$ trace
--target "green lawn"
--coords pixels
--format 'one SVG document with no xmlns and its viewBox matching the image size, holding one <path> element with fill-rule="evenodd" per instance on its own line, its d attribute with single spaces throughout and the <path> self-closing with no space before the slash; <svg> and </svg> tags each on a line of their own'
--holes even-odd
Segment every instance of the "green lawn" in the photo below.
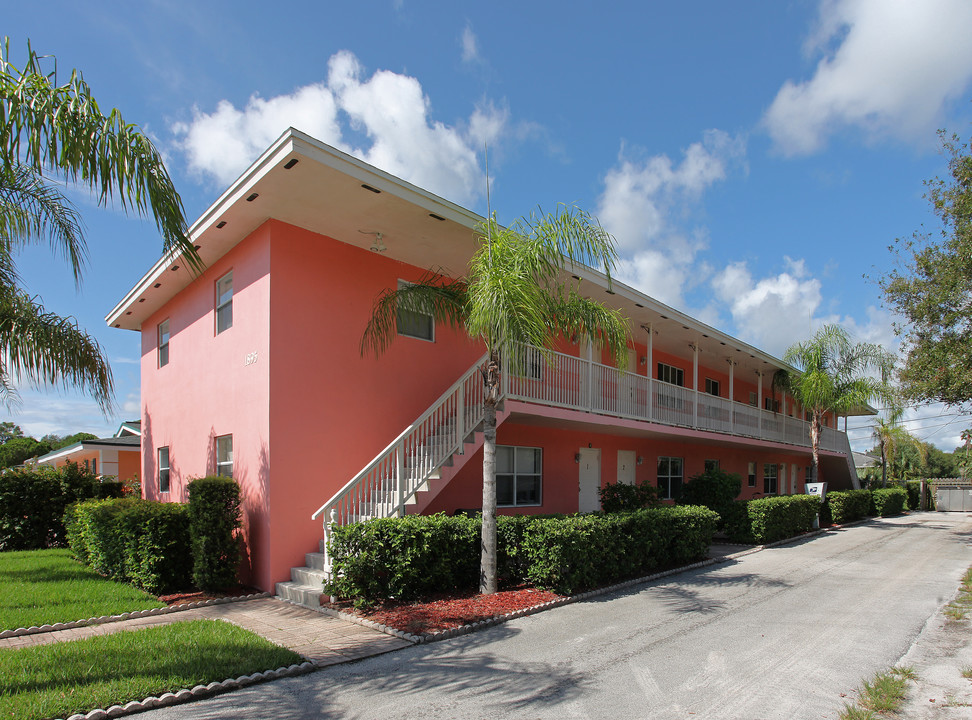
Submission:
<svg viewBox="0 0 972 720">
<path fill-rule="evenodd" d="M 109 615 L 164 606 L 158 599 L 131 586 L 104 579 L 92 570 L 75 561 L 67 549 L 0 552 L 0 630 L 80 620 L 95 616 Z"/>
<path fill-rule="evenodd" d="M 279 647 L 250 632 L 226 622 L 211 620 L 197 620 L 37 647 L 0 650 L 0 718 L 19 718 L 26 720 L 68 716 L 100 707 L 104 708 L 197 685 L 290 665 L 303 661 L 296 653 Z"/>
</svg>

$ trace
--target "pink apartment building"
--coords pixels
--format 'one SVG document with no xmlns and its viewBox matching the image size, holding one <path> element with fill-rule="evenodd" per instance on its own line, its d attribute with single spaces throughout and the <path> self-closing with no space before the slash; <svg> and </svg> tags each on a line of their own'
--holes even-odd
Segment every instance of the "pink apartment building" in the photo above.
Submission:
<svg viewBox="0 0 972 720">
<path fill-rule="evenodd" d="M 294 130 L 286 131 L 194 224 L 189 232 L 208 269 L 194 276 L 177 256 L 163 257 L 105 318 L 111 326 L 141 332 L 141 474 L 146 498 L 183 502 L 188 479 L 214 473 L 233 474 L 243 489 L 247 581 L 267 591 L 286 578 L 322 540 L 323 524 L 405 512 L 435 513 L 481 506 L 481 345 L 419 316 L 399 318 L 399 337 L 382 357 L 362 356 L 359 345 L 376 296 L 383 289 L 418 279 L 431 266 L 450 276 L 461 276 L 476 245 L 477 215 Z M 612 481 L 656 483 L 667 497 L 682 482 L 713 464 L 743 477 L 742 498 L 803 492 L 810 465 L 809 438 L 801 407 L 772 389 L 772 377 L 785 363 L 615 281 L 610 287 L 599 272 L 580 270 L 582 291 L 630 317 L 632 339 L 626 372 L 619 373 L 580 338 L 563 338 L 551 364 L 538 359 L 520 373 L 503 373 L 504 398 L 498 429 L 499 502 L 503 513 L 565 513 L 598 509 L 597 486 Z M 858 486 L 846 435 L 830 417 L 822 439 L 821 476 L 833 488 Z"/>
</svg>

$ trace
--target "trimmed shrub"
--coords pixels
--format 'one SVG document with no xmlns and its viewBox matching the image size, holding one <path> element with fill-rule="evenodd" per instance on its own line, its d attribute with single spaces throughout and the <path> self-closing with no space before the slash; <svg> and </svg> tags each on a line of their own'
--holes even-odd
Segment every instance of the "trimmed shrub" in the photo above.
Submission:
<svg viewBox="0 0 972 720">
<path fill-rule="evenodd" d="M 720 517 L 720 526 L 731 542 L 753 544 L 752 525 L 749 515 L 748 508 L 749 501 L 735 501 L 733 504 L 724 509 L 724 513 Z"/>
<path fill-rule="evenodd" d="M 861 519 L 867 516 L 871 510 L 871 491 L 863 490 L 838 491 L 828 492 L 826 496 L 826 503 L 828 504 L 833 524 L 841 524 Z"/>
<path fill-rule="evenodd" d="M 94 497 L 121 497 L 121 484 L 110 481 L 100 483 L 95 476 L 75 463 L 69 463 L 61 468 L 39 467 L 7 470 L 0 477 L 0 550 L 28 550 L 63 545 L 66 541 L 63 519 L 65 509 L 74 502 Z"/>
<path fill-rule="evenodd" d="M 898 487 L 890 487 L 871 491 L 872 500 L 875 514 L 884 517 L 902 514 L 908 499 L 908 493 L 904 488 Z"/>
<path fill-rule="evenodd" d="M 753 541 L 758 544 L 765 544 L 792 537 L 811 530 L 820 507 L 820 499 L 812 495 L 792 495 L 756 499 L 748 502 L 747 507 Z"/>
<path fill-rule="evenodd" d="M 598 488 L 602 511 L 606 513 L 629 512 L 648 507 L 656 507 L 660 504 L 658 488 L 646 482 L 636 485 L 631 485 L 623 483 L 608 483 Z"/>
<path fill-rule="evenodd" d="M 99 572 L 113 579 L 131 583 L 153 593 L 171 589 L 181 589 L 189 586 L 192 564 L 188 511 L 187 506 L 177 503 L 163 503 L 135 498 L 92 500 L 76 504 L 69 509 L 65 518 L 68 528 L 68 539 L 75 556 Z"/>
<path fill-rule="evenodd" d="M 239 486 L 234 479 L 222 476 L 211 476 L 192 480 L 188 484 L 188 502 L 189 528 L 192 546 L 193 562 L 192 578 L 195 586 L 203 590 L 217 590 L 237 584 L 241 552 L 237 534 L 241 526 L 241 499 Z"/>
<path fill-rule="evenodd" d="M 481 520 L 477 517 L 437 515 L 427 516 L 407 516 L 400 518 L 383 518 L 331 528 L 328 548 L 334 570 L 332 580 L 326 585 L 328 593 L 352 600 L 356 606 L 373 605 L 385 599 L 408 601 L 436 592 L 467 590 L 478 587 L 479 577 Z"/>
<path fill-rule="evenodd" d="M 691 477 L 687 483 L 683 485 L 679 503 L 683 505 L 699 505 L 704 506 L 719 514 L 720 518 L 719 529 L 724 529 L 725 523 L 741 491 L 741 477 L 737 474 L 729 473 L 716 468 Z"/>
</svg>

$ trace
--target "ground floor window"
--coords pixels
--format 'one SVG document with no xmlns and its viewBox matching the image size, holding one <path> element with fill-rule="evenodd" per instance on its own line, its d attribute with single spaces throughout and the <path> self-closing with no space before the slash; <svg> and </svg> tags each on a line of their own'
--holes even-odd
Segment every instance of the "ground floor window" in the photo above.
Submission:
<svg viewBox="0 0 972 720">
<path fill-rule="evenodd" d="M 233 440 L 232 435 L 224 435 L 216 438 L 216 474 L 220 476 L 233 477 Z"/>
<path fill-rule="evenodd" d="M 756 462 L 748 462 L 748 487 L 755 488 L 757 484 L 757 479 Z"/>
<path fill-rule="evenodd" d="M 496 469 L 497 505 L 503 507 L 532 506 L 541 505 L 542 467 L 542 448 L 497 446 L 496 451 Z"/>
<path fill-rule="evenodd" d="M 720 460 L 716 459 L 708 459 L 704 461 L 704 472 L 717 471 L 720 469 Z"/>
<path fill-rule="evenodd" d="M 763 476 L 764 478 L 764 494 L 770 495 L 774 495 L 778 494 L 778 466 L 775 464 L 764 464 Z"/>
<path fill-rule="evenodd" d="M 805 466 L 805 483 L 812 483 L 812 466 Z"/>
<path fill-rule="evenodd" d="M 676 457 L 658 457 L 657 474 L 658 486 L 664 499 L 674 499 L 680 496 L 681 489 L 683 478 L 683 459 Z"/>
<path fill-rule="evenodd" d="M 159 492 L 169 492 L 170 478 L 169 446 L 158 448 L 158 482 Z"/>
</svg>

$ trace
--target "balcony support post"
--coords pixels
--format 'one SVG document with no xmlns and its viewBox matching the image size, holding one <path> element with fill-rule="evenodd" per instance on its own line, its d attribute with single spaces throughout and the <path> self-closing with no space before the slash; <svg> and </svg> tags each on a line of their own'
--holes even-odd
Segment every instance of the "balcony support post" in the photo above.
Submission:
<svg viewBox="0 0 972 720">
<path fill-rule="evenodd" d="M 648 332 L 647 349 L 647 356 L 646 360 L 647 364 L 646 373 L 648 381 L 647 419 L 652 422 L 654 418 L 653 385 L 653 325 L 650 323 L 642 326 Z"/>
<path fill-rule="evenodd" d="M 762 426 L 763 406 L 762 385 L 763 375 L 762 371 L 757 370 L 756 372 L 758 379 L 758 400 L 757 404 L 758 424 L 758 437 L 763 440 Z"/>
<path fill-rule="evenodd" d="M 698 342 L 691 344 L 693 351 L 693 383 L 694 391 L 693 414 L 693 427 L 699 428 L 698 418 L 699 390 L 698 383 L 699 378 L 698 373 L 698 352 L 699 354 Z"/>
<path fill-rule="evenodd" d="M 734 370 L 735 362 L 731 357 L 726 359 L 729 365 L 729 413 L 730 433 L 735 435 L 734 422 L 735 413 L 734 408 Z"/>
</svg>

